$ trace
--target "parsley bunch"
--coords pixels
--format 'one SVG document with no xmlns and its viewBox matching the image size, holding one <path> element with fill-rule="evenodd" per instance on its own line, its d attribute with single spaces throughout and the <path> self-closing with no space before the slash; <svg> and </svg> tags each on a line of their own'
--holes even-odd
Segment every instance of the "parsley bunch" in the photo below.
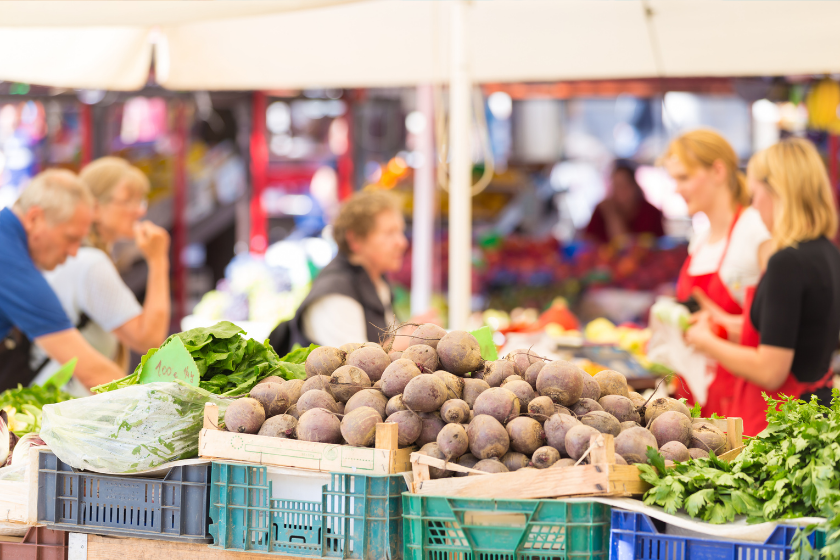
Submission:
<svg viewBox="0 0 840 560">
<path fill-rule="evenodd" d="M 689 515 L 711 523 L 724 523 L 739 515 L 746 515 L 750 523 L 814 516 L 827 518 L 827 522 L 819 527 L 826 531 L 826 546 L 820 551 L 823 556 L 832 560 L 840 560 L 840 397 L 840 391 L 834 389 L 831 407 L 822 406 L 815 397 L 808 403 L 788 396 L 778 401 L 766 396 L 768 427 L 756 437 L 751 439 L 738 457 L 728 464 L 712 456 L 679 464 L 666 470 L 663 458 L 654 449 L 647 450 L 651 465 L 638 465 L 642 479 L 654 486 L 644 496 L 645 504 L 662 506 L 669 514 L 683 508 Z M 795 558 L 810 550 L 804 532 L 799 532 L 794 541 Z"/>
</svg>

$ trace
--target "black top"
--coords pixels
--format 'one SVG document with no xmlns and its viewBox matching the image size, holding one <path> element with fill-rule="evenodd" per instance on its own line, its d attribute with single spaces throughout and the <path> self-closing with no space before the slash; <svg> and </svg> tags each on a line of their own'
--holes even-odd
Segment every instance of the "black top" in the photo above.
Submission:
<svg viewBox="0 0 840 560">
<path fill-rule="evenodd" d="M 750 311 L 750 319 L 760 333 L 761 344 L 795 350 L 791 371 L 800 382 L 815 382 L 828 372 L 833 351 L 837 348 L 840 331 L 840 250 L 824 236 L 816 239 L 800 243 L 796 248 L 790 247 L 780 250 L 770 258 L 766 272 L 757 287 L 754 301 Z"/>
<path fill-rule="evenodd" d="M 335 294 L 348 296 L 360 303 L 364 310 L 368 341 L 378 342 L 383 332 L 387 330 L 386 315 L 391 315 L 391 310 L 386 308 L 379 296 L 373 282 L 365 269 L 349 262 L 347 257 L 340 253 L 316 276 L 309 293 L 297 310 L 293 319 L 278 325 L 269 337 L 271 344 L 281 357 L 290 350 L 295 343 L 305 347 L 312 343 L 320 344 L 318 340 L 310 341 L 304 333 L 303 316 L 306 309 L 316 300 L 327 295 Z"/>
</svg>

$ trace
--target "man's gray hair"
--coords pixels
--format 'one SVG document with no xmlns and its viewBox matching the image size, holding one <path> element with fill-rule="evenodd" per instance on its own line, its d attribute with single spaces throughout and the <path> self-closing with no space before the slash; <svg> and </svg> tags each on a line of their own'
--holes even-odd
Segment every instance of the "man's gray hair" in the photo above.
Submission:
<svg viewBox="0 0 840 560">
<path fill-rule="evenodd" d="M 71 218 L 80 204 L 84 204 L 90 207 L 94 206 L 94 198 L 85 184 L 72 171 L 61 169 L 50 169 L 37 174 L 21 193 L 14 205 L 16 211 L 23 213 L 34 207 L 38 207 L 43 210 L 48 221 L 53 225 L 65 222 Z"/>
</svg>

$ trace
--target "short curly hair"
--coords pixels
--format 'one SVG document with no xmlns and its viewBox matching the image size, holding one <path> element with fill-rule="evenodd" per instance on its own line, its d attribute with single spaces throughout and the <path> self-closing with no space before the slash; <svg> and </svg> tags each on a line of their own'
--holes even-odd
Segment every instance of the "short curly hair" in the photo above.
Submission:
<svg viewBox="0 0 840 560">
<path fill-rule="evenodd" d="M 399 200 L 393 194 L 383 191 L 363 191 L 353 194 L 342 206 L 333 223 L 333 236 L 341 253 L 349 256 L 351 252 L 347 239 L 347 233 L 352 232 L 355 237 L 363 239 L 370 233 L 375 224 L 375 217 L 387 210 L 398 212 L 401 210 Z"/>
</svg>

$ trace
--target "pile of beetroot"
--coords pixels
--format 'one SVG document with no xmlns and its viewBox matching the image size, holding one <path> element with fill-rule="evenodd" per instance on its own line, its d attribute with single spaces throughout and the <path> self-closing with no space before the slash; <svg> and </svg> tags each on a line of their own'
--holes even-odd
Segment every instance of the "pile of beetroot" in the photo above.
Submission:
<svg viewBox="0 0 840 560">
<path fill-rule="evenodd" d="M 316 348 L 305 361 L 306 380 L 265 379 L 252 389 L 248 397 L 231 402 L 224 416 L 226 430 L 313 442 L 369 447 L 374 445 L 377 422 L 397 423 L 400 447 L 417 446 L 420 453 L 484 472 L 506 472 L 526 468 L 563 468 L 587 462 L 591 435 L 606 433 L 615 436 L 616 461 L 621 464 L 646 463 L 648 446 L 658 450 L 667 461 L 682 461 L 724 451 L 727 436 L 713 424 L 693 418 L 685 403 L 671 398 L 660 398 L 647 402 L 637 393 L 629 390 L 623 374 L 609 370 L 590 376 L 574 365 L 561 360 L 549 361 L 526 350 L 514 351 L 504 359 L 485 363 L 476 338 L 464 331 L 447 332 L 433 324 L 417 326 L 405 351 L 387 353 L 379 344 L 369 343 Z M 431 478 L 447 477 L 454 472 L 430 467 Z"/>
</svg>

